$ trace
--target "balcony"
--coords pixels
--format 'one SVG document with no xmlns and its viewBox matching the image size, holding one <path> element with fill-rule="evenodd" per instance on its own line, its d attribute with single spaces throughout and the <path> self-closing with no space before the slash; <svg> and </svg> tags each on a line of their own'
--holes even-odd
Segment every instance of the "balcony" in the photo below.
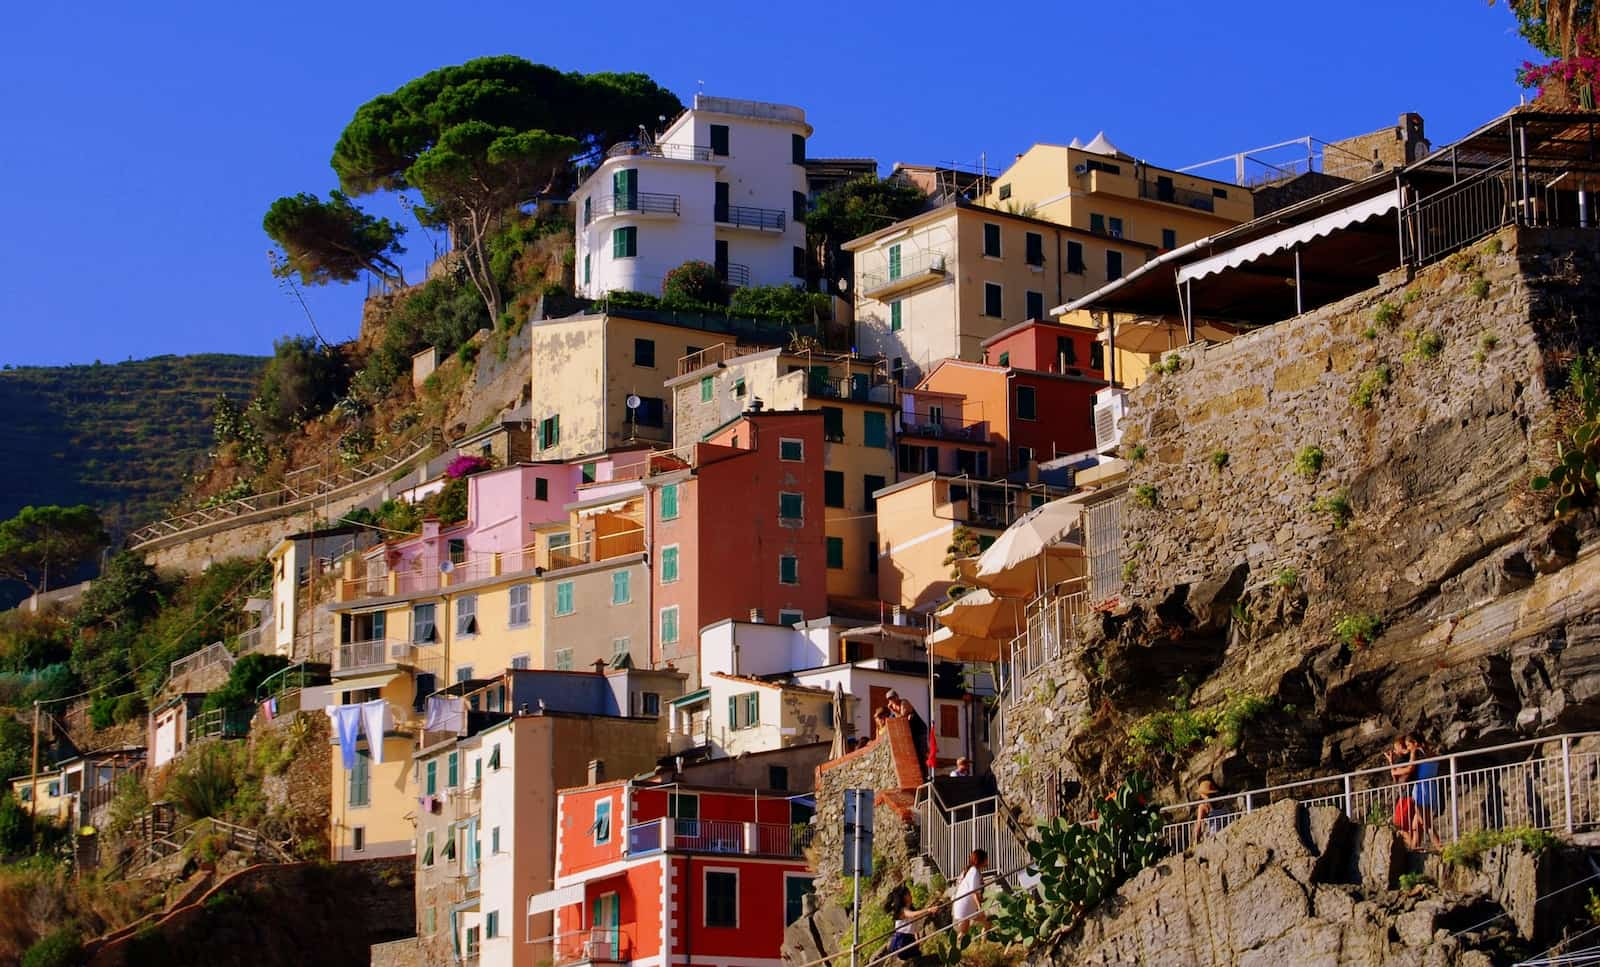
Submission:
<svg viewBox="0 0 1600 967">
<path fill-rule="evenodd" d="M 411 662 L 415 648 L 411 643 L 379 639 L 344 643 L 338 646 L 336 672 L 347 672 L 361 668 L 374 667 Z"/>
<path fill-rule="evenodd" d="M 782 232 L 786 224 L 786 211 L 779 209 L 769 209 L 749 206 L 715 205 L 714 219 L 717 224 L 735 228 Z"/>
<path fill-rule="evenodd" d="M 717 265 L 717 275 L 729 288 L 738 288 L 749 287 L 751 283 L 751 275 L 749 266 L 744 264 L 728 262 Z"/>
<path fill-rule="evenodd" d="M 861 273 L 861 294 L 881 301 L 891 296 L 910 291 L 943 278 L 947 276 L 947 254 L 939 251 L 921 251 L 899 259 L 889 261 L 883 273 Z"/>
<path fill-rule="evenodd" d="M 592 964 L 624 964 L 632 959 L 631 941 L 616 927 L 595 927 L 589 929 L 560 934 L 553 938 L 553 964 L 557 967 L 579 967 Z"/>
<path fill-rule="evenodd" d="M 652 157 L 676 160 L 709 161 L 713 159 L 713 151 L 710 146 L 665 144 L 649 144 L 633 141 L 619 143 L 611 147 L 607 152 L 607 158 L 626 157 Z"/>
<path fill-rule="evenodd" d="M 1141 198 L 1164 202 L 1207 212 L 1215 212 L 1215 198 L 1211 193 L 1197 191 L 1176 186 L 1169 181 L 1156 181 L 1141 179 L 1139 183 L 1139 194 Z"/>
<path fill-rule="evenodd" d="M 988 441 L 988 422 L 984 420 L 968 420 L 952 416 L 947 416 L 935 411 L 902 411 L 899 435 L 964 442 L 983 443 Z"/>
<path fill-rule="evenodd" d="M 622 214 L 654 214 L 676 216 L 681 215 L 681 197 L 676 194 L 645 192 L 634 192 L 623 195 L 607 195 L 591 198 L 588 212 L 589 219 Z"/>
<path fill-rule="evenodd" d="M 682 851 L 732 855 L 787 857 L 799 857 L 804 844 L 793 826 L 744 822 L 662 818 L 633 826 L 628 829 L 628 854 L 634 856 L 663 851 Z"/>
<path fill-rule="evenodd" d="M 812 373 L 807 375 L 806 392 L 807 398 L 820 399 L 847 400 L 855 402 L 894 403 L 894 384 L 880 374 L 856 373 L 845 375 L 826 375 Z"/>
</svg>

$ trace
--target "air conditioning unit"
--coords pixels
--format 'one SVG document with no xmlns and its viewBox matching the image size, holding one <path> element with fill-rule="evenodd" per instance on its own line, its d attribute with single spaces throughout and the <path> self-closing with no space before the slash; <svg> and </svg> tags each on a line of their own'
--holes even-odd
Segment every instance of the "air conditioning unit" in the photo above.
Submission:
<svg viewBox="0 0 1600 967">
<path fill-rule="evenodd" d="M 1121 423 L 1125 414 L 1127 395 L 1126 390 L 1110 387 L 1096 391 L 1093 415 L 1097 452 L 1106 453 L 1116 448 L 1120 442 L 1121 434 Z"/>
<path fill-rule="evenodd" d="M 400 642 L 402 643 L 391 643 L 389 647 L 389 659 L 396 662 L 409 660 L 412 656 L 413 650 L 413 646 L 409 643 Z"/>
<path fill-rule="evenodd" d="M 936 253 L 931 256 L 930 261 L 930 267 L 931 271 L 940 272 L 946 271 L 946 262 L 945 255 L 941 253 Z"/>
</svg>

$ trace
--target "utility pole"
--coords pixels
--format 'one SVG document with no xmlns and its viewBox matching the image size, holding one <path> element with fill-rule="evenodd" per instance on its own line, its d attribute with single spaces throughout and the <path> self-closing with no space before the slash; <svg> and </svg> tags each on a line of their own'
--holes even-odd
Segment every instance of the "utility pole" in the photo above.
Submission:
<svg viewBox="0 0 1600 967">
<path fill-rule="evenodd" d="M 30 775 L 31 786 L 30 799 L 32 821 L 31 825 L 33 843 L 36 850 L 38 841 L 38 825 L 37 821 L 39 807 L 38 786 L 40 737 L 39 732 L 40 702 L 36 699 L 33 704 L 31 768 Z"/>
</svg>

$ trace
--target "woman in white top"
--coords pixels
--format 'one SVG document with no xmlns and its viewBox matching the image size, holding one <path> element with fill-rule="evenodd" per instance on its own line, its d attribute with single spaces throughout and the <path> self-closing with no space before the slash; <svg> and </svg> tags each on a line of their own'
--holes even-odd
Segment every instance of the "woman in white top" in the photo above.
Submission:
<svg viewBox="0 0 1600 967">
<path fill-rule="evenodd" d="M 985 928 L 990 924 L 987 916 L 982 913 L 983 871 L 987 866 L 988 858 L 985 849 L 976 849 L 971 852 L 968 865 L 957 886 L 952 913 L 957 928 L 962 934 L 966 933 L 974 920 Z"/>
</svg>

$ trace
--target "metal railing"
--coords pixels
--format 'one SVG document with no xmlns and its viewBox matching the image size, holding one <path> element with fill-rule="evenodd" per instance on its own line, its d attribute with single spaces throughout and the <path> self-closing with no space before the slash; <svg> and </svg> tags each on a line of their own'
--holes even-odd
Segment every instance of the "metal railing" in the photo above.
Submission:
<svg viewBox="0 0 1600 967">
<path fill-rule="evenodd" d="M 1024 631 L 1012 639 L 1006 652 L 1009 658 L 1003 669 L 1003 680 L 1000 686 L 1007 705 L 1015 706 L 1026 698 L 1028 681 L 1034 673 L 1060 659 L 1068 643 L 1076 639 L 1078 626 L 1090 611 L 1089 591 L 1080 581 L 1075 583 L 1079 589 L 1047 598 L 1027 614 Z"/>
<path fill-rule="evenodd" d="M 718 277 L 730 287 L 735 288 L 749 287 L 751 283 L 751 271 L 749 266 L 741 263 L 728 262 L 717 265 Z"/>
<path fill-rule="evenodd" d="M 336 671 L 347 671 L 354 668 L 387 664 L 396 660 L 394 656 L 398 650 L 402 659 L 410 656 L 411 646 L 408 642 L 392 642 L 386 639 L 369 640 L 341 643 L 337 649 L 337 660 Z"/>
<path fill-rule="evenodd" d="M 164 686 L 195 673 L 219 666 L 231 669 L 235 661 L 234 656 L 222 642 L 214 642 L 208 646 L 172 662 Z"/>
<path fill-rule="evenodd" d="M 618 927 L 593 927 L 587 929 L 559 934 L 551 938 L 553 945 L 553 964 L 557 967 L 570 967 L 568 965 L 625 963 L 632 959 L 631 941 Z"/>
<path fill-rule="evenodd" d="M 782 231 L 785 227 L 787 214 L 785 210 L 733 205 L 716 205 L 714 211 L 714 219 L 716 223 L 739 227 Z"/>
<path fill-rule="evenodd" d="M 614 144 L 607 152 L 607 157 L 644 156 L 680 160 L 690 160 L 707 161 L 713 158 L 713 150 L 710 146 L 645 143 L 633 141 Z"/>
<path fill-rule="evenodd" d="M 1140 197 L 1210 212 L 1215 210 L 1215 197 L 1210 193 L 1179 187 L 1169 182 L 1164 183 L 1156 180 L 1141 179 L 1139 183 L 1139 193 Z"/>
<path fill-rule="evenodd" d="M 202 711 L 188 721 L 186 728 L 186 738 L 188 745 L 209 738 L 220 738 L 224 739 L 241 738 L 248 734 L 253 710 L 224 709 L 220 708 Z"/>
<path fill-rule="evenodd" d="M 861 293 L 869 296 L 876 292 L 915 279 L 936 275 L 944 275 L 947 271 L 947 253 L 935 250 L 925 250 L 911 253 L 893 262 L 887 262 L 883 271 L 879 273 L 865 272 L 861 274 Z"/>
<path fill-rule="evenodd" d="M 900 418 L 900 433 L 904 435 L 973 442 L 985 442 L 988 438 L 988 422 L 984 420 L 969 420 L 927 411 L 901 411 Z"/>
<path fill-rule="evenodd" d="M 1512 222 L 1516 214 L 1515 174 L 1511 159 L 1507 159 L 1406 206 L 1401 213 L 1401 241 L 1404 259 L 1414 265 L 1423 265 L 1436 260 Z"/>
<path fill-rule="evenodd" d="M 1593 731 L 1525 741 L 1420 760 L 1413 779 L 1397 782 L 1388 765 L 1246 791 L 1207 800 L 1214 811 L 1197 824 L 1193 814 L 1200 800 L 1164 808 L 1163 813 L 1176 818 L 1163 828 L 1169 845 L 1175 852 L 1188 848 L 1200 838 L 1215 834 L 1251 811 L 1285 799 L 1294 799 L 1308 807 L 1335 806 L 1355 822 L 1389 822 L 1411 815 L 1420 816 L 1426 836 L 1448 843 L 1479 832 L 1528 827 L 1570 833 L 1600 827 L 1600 751 L 1575 751 L 1574 743 L 1581 738 L 1600 736 Z"/>
<path fill-rule="evenodd" d="M 685 355 L 678 360 L 676 375 L 681 376 L 706 366 L 726 362 L 739 357 L 770 351 L 773 347 L 769 345 L 751 345 L 722 342 L 705 349 Z"/>
<path fill-rule="evenodd" d="M 661 818 L 629 827 L 627 843 L 629 855 L 637 855 L 661 850 L 789 857 L 800 856 L 803 844 L 791 825 L 747 822 Z"/>
<path fill-rule="evenodd" d="M 326 675 L 308 670 L 307 664 L 303 661 L 286 666 L 263 679 L 256 691 L 256 700 L 258 704 L 270 698 L 281 698 L 288 694 L 301 690 L 310 685 L 323 683 L 326 679 Z"/>
<path fill-rule="evenodd" d="M 997 795 L 956 806 L 945 806 L 933 784 L 925 784 L 918 789 L 917 808 L 920 825 L 919 845 L 923 853 L 930 857 L 946 880 L 954 881 L 965 870 L 971 852 L 977 848 L 987 851 L 990 868 L 996 870 L 1019 870 L 1030 862 L 1022 834 L 1013 823 L 1005 803 Z"/>
<path fill-rule="evenodd" d="M 629 194 L 619 195 L 612 194 L 590 199 L 589 214 L 591 218 L 606 215 L 629 213 L 681 214 L 681 197 L 676 194 L 647 192 L 634 192 Z"/>
<path fill-rule="evenodd" d="M 840 375 L 822 375 L 814 373 L 806 373 L 806 394 L 809 398 L 834 399 L 864 402 L 893 403 L 894 399 L 893 390 L 895 384 L 880 373 L 865 371 L 859 373 Z"/>
<path fill-rule="evenodd" d="M 1107 601 L 1120 593 L 1122 586 L 1122 559 L 1123 519 L 1127 498 L 1125 493 L 1086 506 L 1083 513 L 1083 530 L 1086 538 L 1091 602 L 1095 604 Z"/>
</svg>

